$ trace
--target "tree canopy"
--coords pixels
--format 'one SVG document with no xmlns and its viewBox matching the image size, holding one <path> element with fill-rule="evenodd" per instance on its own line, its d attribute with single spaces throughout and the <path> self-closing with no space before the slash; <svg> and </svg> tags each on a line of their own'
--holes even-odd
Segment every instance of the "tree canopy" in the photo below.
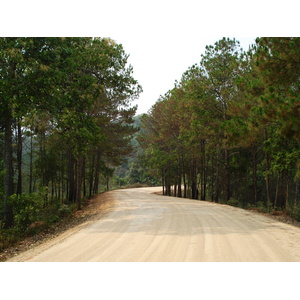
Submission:
<svg viewBox="0 0 300 300">
<path fill-rule="evenodd" d="M 165 194 L 238 205 L 242 207 L 257 206 L 267 211 L 282 209 L 296 214 L 299 203 L 299 94 L 299 60 L 300 38 L 258 38 L 247 53 L 241 49 L 238 40 L 223 38 L 213 45 L 207 46 L 200 62 L 189 68 L 183 75 L 180 82 L 176 82 L 175 86 L 159 99 L 147 115 L 143 116 L 139 140 L 150 166 L 161 176 Z"/>
<path fill-rule="evenodd" d="M 12 227 L 18 220 L 18 212 L 11 198 L 16 193 L 20 199 L 27 193 L 31 194 L 46 189 L 43 207 L 76 203 L 80 210 L 81 200 L 98 192 L 99 188 L 99 176 L 109 177 L 113 166 L 120 164 L 125 156 L 130 152 L 130 137 L 137 131 L 133 126 L 136 107 L 131 105 L 132 101 L 137 98 L 142 89 L 132 74 L 134 69 L 127 62 L 128 56 L 121 45 L 108 38 L 47 38 L 0 38 L 0 98 L 1 154 L 1 186 L 0 190 L 1 212 L 4 228 Z"/>
</svg>

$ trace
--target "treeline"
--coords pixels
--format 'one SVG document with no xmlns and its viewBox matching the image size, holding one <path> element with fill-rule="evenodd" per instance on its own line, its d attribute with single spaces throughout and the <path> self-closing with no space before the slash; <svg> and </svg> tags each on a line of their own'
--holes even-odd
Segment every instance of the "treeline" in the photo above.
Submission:
<svg viewBox="0 0 300 300">
<path fill-rule="evenodd" d="M 143 156 L 143 150 L 140 146 L 137 140 L 139 133 L 141 122 L 141 117 L 144 115 L 138 115 L 134 117 L 135 122 L 134 125 L 137 131 L 133 136 L 131 143 L 133 151 L 127 156 L 123 164 L 116 168 L 113 176 L 111 179 L 111 188 L 130 188 L 148 186 L 158 186 L 161 184 L 161 180 L 151 172 L 151 168 L 148 167 L 147 162 L 140 158 Z"/>
<path fill-rule="evenodd" d="M 257 38 L 255 44 L 246 52 L 241 49 L 239 42 L 234 39 L 223 38 L 212 46 L 207 46 L 199 64 L 190 67 L 183 75 L 180 82 L 175 82 L 175 87 L 160 98 L 147 115 L 143 116 L 139 140 L 144 149 L 144 154 L 152 169 L 162 180 L 165 194 L 230 204 L 243 207 L 256 206 L 267 211 L 278 210 L 285 210 L 299 216 L 300 182 L 300 146 L 300 38 Z"/>
<path fill-rule="evenodd" d="M 18 227 L 23 229 L 33 223 L 47 218 L 50 209 L 63 213 L 69 211 L 70 206 L 81 208 L 82 200 L 98 192 L 101 177 L 106 183 L 113 172 L 113 167 L 122 163 L 124 157 L 131 151 L 130 138 L 137 130 L 132 126 L 136 108 L 131 106 L 131 102 L 138 97 L 142 89 L 132 75 L 133 69 L 127 62 L 128 56 L 121 45 L 108 38 L 0 38 L 0 146 L 1 150 L 0 163 L 0 228 Z"/>
</svg>

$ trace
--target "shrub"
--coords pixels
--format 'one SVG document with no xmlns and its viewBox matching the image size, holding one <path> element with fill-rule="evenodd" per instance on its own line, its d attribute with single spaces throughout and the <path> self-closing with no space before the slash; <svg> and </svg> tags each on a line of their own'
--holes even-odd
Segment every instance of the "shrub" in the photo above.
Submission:
<svg viewBox="0 0 300 300">
<path fill-rule="evenodd" d="M 63 217 L 67 217 L 67 216 L 71 215 L 72 211 L 70 207 L 68 205 L 64 204 L 58 209 L 58 215 L 63 218 Z"/>
<path fill-rule="evenodd" d="M 291 215 L 296 221 L 300 221 L 300 207 L 298 206 L 296 207 L 292 210 Z"/>
<path fill-rule="evenodd" d="M 14 208 L 15 218 L 15 227 L 24 230 L 31 224 L 37 221 L 39 221 L 40 213 L 43 207 L 42 201 L 38 194 L 34 193 L 31 194 L 13 195 L 9 198 L 12 203 Z"/>
<path fill-rule="evenodd" d="M 33 235 L 38 233 L 46 229 L 47 228 L 47 224 L 43 221 L 39 221 L 35 222 L 29 225 L 29 226 L 26 230 L 26 235 Z"/>
<path fill-rule="evenodd" d="M 48 224 L 52 224 L 58 222 L 63 218 L 67 217 L 71 215 L 73 211 L 75 211 L 77 206 L 76 204 L 70 205 L 62 204 L 61 206 L 55 205 L 50 206 L 44 209 L 42 213 L 43 215 L 42 220 L 44 221 Z"/>
<path fill-rule="evenodd" d="M 239 201 L 237 199 L 231 198 L 227 201 L 227 204 L 232 206 L 239 207 Z"/>
<path fill-rule="evenodd" d="M 268 206 L 265 202 L 259 201 L 255 204 L 257 205 L 253 208 L 256 208 L 257 211 L 265 213 L 270 213 L 272 209 L 272 207 L 268 207 Z"/>
<path fill-rule="evenodd" d="M 133 184 L 128 185 L 124 188 L 135 188 L 148 187 L 148 185 L 147 184 L 135 183 Z"/>
<path fill-rule="evenodd" d="M 3 251 L 4 249 L 13 245 L 20 239 L 20 233 L 17 229 L 13 228 L 9 228 L 11 229 L 4 229 L 6 230 L 0 229 L 0 251 Z"/>
</svg>

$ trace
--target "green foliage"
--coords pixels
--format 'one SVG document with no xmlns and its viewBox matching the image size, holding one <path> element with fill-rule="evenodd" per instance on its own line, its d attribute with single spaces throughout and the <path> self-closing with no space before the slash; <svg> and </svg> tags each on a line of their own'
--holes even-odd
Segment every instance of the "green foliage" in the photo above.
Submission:
<svg viewBox="0 0 300 300">
<path fill-rule="evenodd" d="M 224 38 L 213 45 L 207 46 L 199 64 L 195 64 L 184 73 L 180 82 L 176 82 L 174 88 L 161 97 L 147 115 L 142 116 L 141 130 L 138 140 L 144 149 L 143 155 L 150 171 L 160 176 L 168 194 L 172 185 L 174 191 L 183 185 L 184 192 L 179 191 L 178 195 L 204 200 L 209 197 L 213 201 L 254 208 L 267 213 L 279 208 L 289 210 L 293 203 L 299 202 L 300 130 L 299 119 L 299 78 L 300 74 L 299 61 L 300 38 L 259 38 L 256 44 L 244 54 L 239 47 L 239 43 L 234 39 Z"/>
<path fill-rule="evenodd" d="M 24 230 L 31 224 L 35 222 L 40 220 L 41 212 L 43 208 L 43 200 L 41 196 L 36 193 L 31 194 L 12 195 L 10 200 L 13 204 L 15 216 L 15 227 L 20 228 L 18 229 Z"/>
<path fill-rule="evenodd" d="M 267 207 L 267 203 L 260 201 L 258 201 L 256 205 L 256 208 L 260 211 L 266 213 L 270 212 L 270 208 Z"/>
<path fill-rule="evenodd" d="M 296 220 L 300 222 L 300 208 L 298 205 L 296 208 L 295 206 L 291 213 L 291 216 Z"/>
<path fill-rule="evenodd" d="M 21 235 L 18 229 L 14 228 L 7 229 L 5 230 L 0 228 L 0 251 L 3 251 L 4 249 L 9 247 L 13 245 L 17 242 L 18 242 L 21 237 Z"/>
<path fill-rule="evenodd" d="M 7 226 L 13 226 L 13 211 L 15 211 L 15 225 L 23 228 L 36 218 L 38 209 L 31 195 L 21 194 L 19 201 L 13 201 L 13 210 L 8 209 L 8 198 L 16 192 L 15 187 L 26 192 L 36 192 L 41 185 L 47 189 L 42 197 L 44 207 L 50 206 L 54 203 L 77 202 L 80 209 L 81 200 L 98 192 L 100 184 L 99 179 L 102 173 L 106 178 L 111 177 L 113 168 L 122 163 L 123 158 L 131 152 L 130 138 L 137 131 L 133 126 L 136 107 L 131 107 L 131 102 L 137 98 L 142 89 L 133 76 L 133 67 L 127 64 L 128 56 L 121 45 L 108 38 L 65 38 L 0 38 L 0 88 L 1 92 L 0 111 L 0 145 L 1 153 L 6 153 L 7 160 L 0 157 L 0 194 L 4 186 L 2 203 L 3 219 L 12 221 Z M 15 131 L 18 124 L 21 128 L 21 134 Z M 68 213 L 62 209 L 61 214 Z M 17 170 L 13 178 L 13 170 Z M 4 168 L 10 172 L 3 172 Z M 22 135 L 26 132 L 27 138 Z M 25 205 L 25 201 L 31 204 Z"/>
<path fill-rule="evenodd" d="M 227 204 L 232 206 L 239 207 L 240 205 L 239 206 L 239 201 L 237 199 L 231 198 L 227 201 Z"/>
<path fill-rule="evenodd" d="M 12 246 L 17 242 L 23 239 L 24 237 L 36 234 L 48 228 L 62 219 L 69 217 L 76 208 L 72 205 L 63 204 L 58 206 L 55 204 L 45 207 L 44 203 L 45 201 L 46 189 L 44 188 L 38 193 L 16 195 L 12 195 L 10 201 L 14 204 L 15 220 L 14 228 L 4 229 L 0 225 L 0 251 L 8 247 Z"/>
<path fill-rule="evenodd" d="M 72 213 L 72 209 L 70 208 L 71 207 L 65 204 L 64 204 L 60 206 L 58 210 L 58 213 L 59 217 L 63 218 L 71 215 Z"/>
</svg>

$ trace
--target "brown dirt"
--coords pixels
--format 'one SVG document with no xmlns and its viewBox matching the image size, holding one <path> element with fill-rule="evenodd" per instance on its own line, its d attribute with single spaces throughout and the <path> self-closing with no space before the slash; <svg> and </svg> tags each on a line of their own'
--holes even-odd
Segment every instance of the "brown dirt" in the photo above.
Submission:
<svg viewBox="0 0 300 300">
<path fill-rule="evenodd" d="M 300 227 L 300 222 L 295 220 L 295 219 L 288 215 L 286 212 L 282 211 L 274 211 L 270 213 L 265 213 L 263 212 L 259 209 L 253 208 L 251 208 L 247 210 L 255 213 L 260 214 L 278 221 L 298 227 Z M 156 192 L 153 194 L 162 195 L 163 195 L 162 191 L 158 191 L 160 192 Z"/>
<path fill-rule="evenodd" d="M 151 262 L 188 262 L 205 261 L 209 262 L 224 261 L 245 261 L 300 262 L 300 232 L 298 227 L 279 222 L 268 216 L 234 207 L 208 202 L 161 196 L 153 193 L 158 192 L 160 188 L 142 188 L 140 189 L 118 190 L 107 193 L 107 197 L 114 197 L 116 201 L 114 208 L 102 218 L 90 222 L 88 226 L 77 226 L 61 234 L 57 237 L 17 256 L 8 261 L 55 262 Z"/>
<path fill-rule="evenodd" d="M 294 219 L 285 212 L 281 211 L 269 213 L 264 213 L 262 212 L 258 209 L 250 209 L 248 210 L 259 214 L 260 214 L 278 221 L 284 223 L 292 225 L 298 227 L 300 227 L 300 222 Z"/>
<path fill-rule="evenodd" d="M 102 194 L 87 201 L 83 209 L 74 213 L 70 219 L 59 223 L 55 227 L 48 231 L 27 239 L 21 242 L 16 246 L 6 250 L 0 257 L 2 261 L 24 261 L 33 260 L 40 261 L 34 258 L 49 248 L 66 240 L 70 241 L 69 237 L 76 239 L 77 233 L 83 235 L 78 238 L 84 246 L 88 246 L 88 242 L 83 242 L 85 237 L 83 231 L 99 231 L 100 236 L 93 240 L 93 244 L 89 250 L 87 255 L 96 249 L 95 243 L 99 241 L 99 247 L 105 247 L 99 252 L 109 256 L 104 258 L 82 257 L 83 261 L 95 260 L 106 261 L 124 260 L 129 261 L 138 259 L 138 255 L 134 255 L 134 251 L 144 247 L 140 235 L 141 231 L 143 238 L 149 238 L 153 239 L 153 236 L 158 236 L 159 244 L 153 242 L 155 252 L 151 247 L 150 241 L 140 253 L 151 252 L 161 255 L 159 257 L 151 255 L 145 259 L 142 255 L 139 259 L 162 261 L 175 260 L 173 261 L 190 260 L 194 261 L 198 259 L 212 261 L 233 260 L 272 261 L 299 260 L 299 249 L 293 244 L 298 238 L 299 232 L 291 227 L 286 227 L 277 223 L 278 221 L 300 227 L 300 222 L 297 222 L 287 215 L 279 212 L 275 215 L 266 214 L 258 211 L 248 211 L 228 207 L 226 215 L 223 213 L 216 218 L 212 218 L 217 211 L 228 206 L 210 204 L 205 202 L 199 203 L 192 201 L 183 199 L 182 207 L 176 215 L 166 222 L 168 226 L 172 224 L 171 230 L 169 227 L 164 230 L 161 229 L 162 225 L 158 226 L 159 233 L 151 234 L 149 227 L 135 229 L 148 224 L 147 221 L 151 216 L 149 216 L 149 208 L 157 202 L 159 212 L 166 203 L 172 200 L 172 197 L 166 197 L 160 198 L 160 193 L 156 190 L 151 190 L 152 194 L 155 199 L 148 199 L 149 195 L 147 189 L 134 190 L 110 192 Z M 181 232 L 186 222 L 179 222 L 183 215 L 182 208 L 190 205 L 197 205 L 197 209 L 188 210 L 188 219 L 190 223 L 195 212 L 200 213 L 201 216 L 195 216 L 196 226 L 200 221 L 202 230 L 198 233 L 196 241 L 190 240 L 191 248 L 188 252 L 194 252 L 193 247 L 201 247 L 196 251 L 198 256 L 192 257 L 166 256 L 156 250 L 161 246 L 162 240 L 159 238 L 163 231 L 164 241 L 171 240 L 171 244 L 166 242 L 168 247 L 174 242 L 172 238 L 177 235 L 181 237 L 180 239 L 186 238 L 187 232 L 191 235 L 190 239 L 195 239 L 193 232 L 197 227 Z M 244 239 L 245 234 L 257 241 L 248 245 L 249 249 L 259 241 L 260 249 L 252 249 L 254 254 L 257 251 L 258 257 L 251 256 L 251 250 L 247 257 L 232 257 L 227 253 L 231 252 L 226 247 L 234 242 Z M 208 258 L 206 253 L 213 253 L 211 249 L 218 249 L 223 247 L 224 257 L 219 253 L 213 254 L 215 255 Z M 265 250 L 279 248 L 283 245 L 288 249 L 282 249 L 277 253 L 270 253 L 265 256 Z M 246 216 L 246 222 L 255 221 L 248 224 L 241 223 L 240 216 L 241 214 Z M 226 226 L 220 227 L 219 221 L 224 218 L 223 222 L 232 231 L 226 232 Z M 110 251 L 105 251 L 106 244 L 110 240 L 116 239 L 116 243 L 108 244 Z M 293 253 L 292 257 L 286 257 L 279 253 L 280 252 Z M 179 197 L 174 200 L 174 210 L 180 203 Z M 138 243 L 135 243 L 135 237 L 131 234 L 137 230 L 138 238 Z M 255 225 L 253 230 L 248 232 L 244 230 L 249 226 Z M 261 228 L 265 228 L 269 234 L 259 233 Z M 67 253 L 68 259 L 81 260 L 77 257 L 73 258 L 69 256 L 74 254 Z M 229 216 L 236 211 L 240 212 L 233 218 Z M 118 252 L 116 258 L 112 255 L 113 253 L 112 248 L 116 248 L 114 252 Z M 124 248 L 125 249 L 123 254 L 124 258 L 121 257 L 119 251 Z M 165 216 L 162 220 L 170 218 L 174 213 Z M 161 219 L 161 215 L 157 216 L 153 213 L 154 219 Z M 102 222 L 100 228 L 94 221 L 102 219 L 96 222 Z M 137 191 L 141 192 L 144 190 L 148 195 L 139 193 L 135 195 Z M 199 241 L 204 233 L 204 238 L 202 245 Z M 234 227 L 231 221 L 238 223 L 238 227 Z M 114 192 L 119 204 L 114 202 Z M 143 208 L 141 205 L 144 200 L 147 207 Z M 168 211 L 172 206 L 166 205 L 165 210 Z M 50 255 L 50 261 L 55 260 L 55 256 Z M 130 239 L 125 239 L 125 235 L 130 235 Z M 231 240 L 226 240 L 223 236 L 228 236 Z M 124 240 L 126 243 L 122 245 L 118 243 Z M 237 246 L 238 252 L 244 252 L 247 250 L 240 250 Z M 212 239 L 217 233 L 220 237 Z M 198 255 L 204 250 L 203 257 Z M 269 240 L 273 234 L 275 240 Z M 215 207 L 214 212 L 208 207 Z M 217 224 L 209 224 L 217 220 Z M 116 227 L 120 221 L 121 227 Z M 120 234 L 120 239 L 114 238 Z M 248 236 L 244 243 L 248 242 Z M 181 226 L 176 228 L 177 223 Z M 109 211 L 113 211 L 112 213 L 108 215 Z M 286 233 L 292 237 L 291 240 Z M 177 222 L 173 224 L 175 218 Z M 218 231 L 222 231 L 220 236 Z M 261 243 L 264 239 L 266 243 Z M 214 245 L 217 240 L 218 244 Z M 206 213 L 204 209 L 208 209 Z M 170 249 L 165 253 L 169 253 Z M 275 244 L 280 241 L 278 245 Z"/>
<path fill-rule="evenodd" d="M 60 235 L 67 232 L 70 234 L 75 232 L 92 221 L 99 219 L 114 207 L 114 201 L 109 193 L 103 193 L 93 197 L 90 199 L 85 201 L 81 210 L 75 211 L 70 217 L 63 220 L 57 223 L 51 227 L 33 236 L 25 238 L 25 239 L 8 248 L 7 248 L 0 253 L 0 261 L 4 262 L 21 253 L 36 247 L 59 236 Z"/>
</svg>

